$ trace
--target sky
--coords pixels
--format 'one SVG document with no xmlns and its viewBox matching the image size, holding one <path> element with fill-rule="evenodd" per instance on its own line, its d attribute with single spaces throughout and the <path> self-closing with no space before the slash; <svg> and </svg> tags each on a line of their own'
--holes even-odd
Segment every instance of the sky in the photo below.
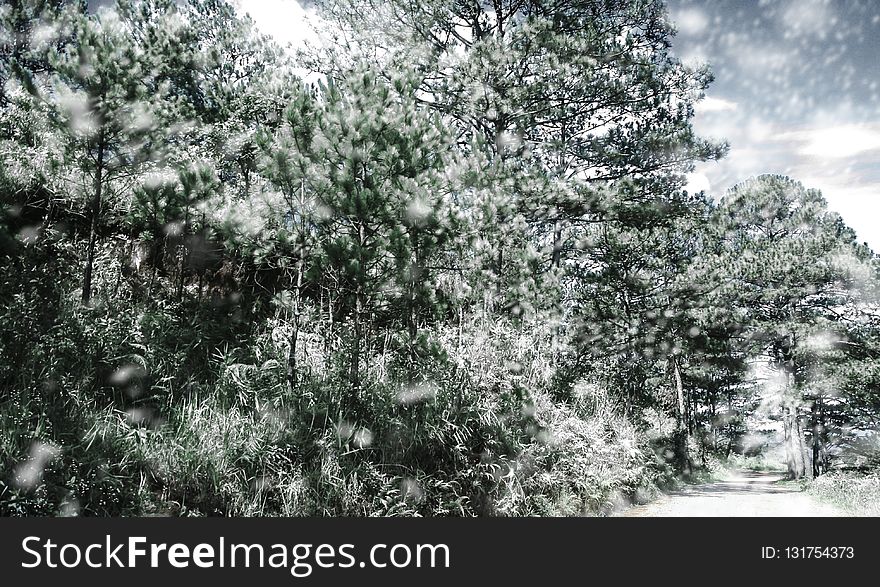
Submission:
<svg viewBox="0 0 880 587">
<path fill-rule="evenodd" d="M 880 248 L 880 100 L 880 2 L 873 0 L 668 0 L 669 10 L 679 32 L 673 42 L 674 53 L 687 62 L 709 62 L 716 79 L 697 109 L 694 125 L 699 134 L 727 139 L 731 147 L 729 155 L 718 163 L 699 164 L 690 184 L 718 197 L 734 184 L 759 173 L 782 173 L 822 191 L 830 206 L 878 253 Z"/>
</svg>

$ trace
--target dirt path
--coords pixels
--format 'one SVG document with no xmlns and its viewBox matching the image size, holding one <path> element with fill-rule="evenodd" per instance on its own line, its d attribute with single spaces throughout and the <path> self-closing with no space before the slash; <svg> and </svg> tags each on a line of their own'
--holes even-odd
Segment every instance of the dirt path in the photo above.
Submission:
<svg viewBox="0 0 880 587">
<path fill-rule="evenodd" d="M 782 478 L 782 474 L 747 471 L 733 471 L 720 481 L 688 487 L 681 491 L 672 492 L 649 504 L 634 507 L 617 515 L 625 517 L 768 517 L 773 516 L 796 517 L 832 517 L 846 515 L 840 510 L 820 502 L 790 486 L 776 484 Z"/>
</svg>

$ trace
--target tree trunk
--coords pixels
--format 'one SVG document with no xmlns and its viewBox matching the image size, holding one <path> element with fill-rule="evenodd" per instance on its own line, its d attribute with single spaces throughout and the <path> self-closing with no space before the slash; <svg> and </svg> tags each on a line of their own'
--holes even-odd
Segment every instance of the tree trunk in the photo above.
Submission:
<svg viewBox="0 0 880 587">
<path fill-rule="evenodd" d="M 806 477 L 805 447 L 802 430 L 797 408 L 789 405 L 783 408 L 783 423 L 785 439 L 786 457 L 786 462 L 788 474 L 791 479 L 800 479 Z"/>
<path fill-rule="evenodd" d="M 360 386 L 360 364 L 362 325 L 361 315 L 363 310 L 362 288 L 359 283 L 356 293 L 356 305 L 353 323 L 353 336 L 350 361 L 350 372 L 349 376 L 351 384 L 356 394 Z"/>
<path fill-rule="evenodd" d="M 717 452 L 717 404 L 716 392 L 713 388 L 709 395 L 710 421 L 710 434 L 712 451 Z"/>
<path fill-rule="evenodd" d="M 189 248 L 187 244 L 186 239 L 189 229 L 189 212 L 190 214 L 189 201 L 185 206 L 183 226 L 181 230 L 180 241 L 180 254 L 179 271 L 177 293 L 178 303 L 182 303 L 184 287 L 184 279 L 189 257 Z"/>
<path fill-rule="evenodd" d="M 101 210 L 103 182 L 104 160 L 105 152 L 102 133 L 98 146 L 95 171 L 95 177 L 93 197 L 90 205 L 91 211 L 90 233 L 83 278 L 82 297 L 82 304 L 87 307 L 91 301 L 91 294 L 94 262 L 96 250 L 97 235 Z"/>
<path fill-rule="evenodd" d="M 297 262 L 296 277 L 296 282 L 293 300 L 293 306 L 292 327 L 289 342 L 288 369 L 288 381 L 291 392 L 296 388 L 298 380 L 297 371 L 297 350 L 299 334 L 301 309 L 300 309 L 302 281 L 303 277 L 303 265 L 302 252 L 300 252 L 300 256 Z"/>
<path fill-rule="evenodd" d="M 418 334 L 417 315 L 417 280 L 422 279 L 425 271 L 421 258 L 419 247 L 418 236 L 414 229 L 410 236 L 410 240 L 413 251 L 410 261 L 411 265 L 408 287 L 407 327 L 410 343 L 414 343 Z"/>
<path fill-rule="evenodd" d="M 356 396 L 359 392 L 360 386 L 360 371 L 361 341 L 363 334 L 362 316 L 364 311 L 364 301 L 363 282 L 366 278 L 365 273 L 356 277 L 357 281 L 355 292 L 355 308 L 353 326 L 353 337 L 350 361 L 350 382 Z M 365 239 L 365 229 L 363 223 L 360 223 L 358 227 L 358 250 L 363 251 Z M 366 272 L 365 266 L 363 260 L 362 253 L 360 253 L 359 264 L 359 271 Z"/>
<path fill-rule="evenodd" d="M 559 268 L 561 264 L 562 244 L 562 227 L 560 219 L 554 222 L 553 237 L 553 248 L 551 256 L 551 263 L 554 268 Z"/>
<path fill-rule="evenodd" d="M 460 353 L 463 343 L 463 306 L 460 306 L 458 310 L 458 332 L 457 347 Z"/>
<path fill-rule="evenodd" d="M 796 463 L 791 449 L 793 422 L 791 416 L 790 417 L 791 408 L 787 407 L 783 407 L 783 430 L 785 451 L 786 465 L 789 478 L 797 478 L 797 463 Z"/>
<path fill-rule="evenodd" d="M 504 259 L 503 252 L 503 244 L 499 243 L 499 247 L 497 257 L 497 272 L 495 277 L 496 281 L 496 294 L 500 297 L 495 302 L 490 311 L 495 310 L 495 307 L 499 301 L 503 291 L 503 263 Z"/>
<path fill-rule="evenodd" d="M 672 370 L 674 386 L 675 386 L 678 409 L 677 416 L 679 428 L 688 431 L 687 421 L 687 405 L 678 362 L 674 355 L 670 355 L 669 360 Z"/>
<path fill-rule="evenodd" d="M 792 479 L 801 479 L 807 475 L 807 456 L 802 424 L 800 420 L 798 396 L 799 385 L 797 368 L 793 354 L 795 346 L 795 338 L 790 334 L 779 340 L 774 351 L 776 366 L 782 377 L 783 387 L 781 391 L 782 399 L 784 442 L 786 453 L 786 463 L 788 476 Z"/>
<path fill-rule="evenodd" d="M 688 428 L 689 434 L 694 435 L 697 431 L 697 416 L 698 410 L 697 399 L 697 395 L 693 393 L 687 395 L 688 402 L 687 405 L 688 410 L 686 416 L 686 421 Z"/>
<path fill-rule="evenodd" d="M 327 345 L 328 358 L 334 351 L 336 346 L 334 338 L 335 334 L 334 327 L 334 299 L 329 286 L 327 289 L 327 306 L 328 316 L 327 339 L 326 337 Z"/>
<path fill-rule="evenodd" d="M 688 421 L 688 404 L 682 381 L 679 363 L 677 357 L 673 355 L 669 355 L 668 359 L 671 369 L 677 402 L 677 408 L 676 417 L 677 429 L 675 435 L 676 452 L 677 460 L 682 470 L 686 474 L 690 474 L 692 469 L 692 464 L 689 453 L 690 433 L 690 429 Z"/>
<path fill-rule="evenodd" d="M 823 472 L 822 468 L 823 462 L 822 456 L 823 452 L 822 441 L 822 427 L 820 421 L 820 409 L 819 407 L 820 399 L 816 398 L 812 405 L 811 414 L 812 452 L 812 473 L 814 478 L 820 476 Z"/>
<path fill-rule="evenodd" d="M 796 416 L 795 420 L 796 440 L 797 440 L 796 447 L 798 458 L 799 469 L 803 471 L 803 476 L 812 479 L 813 477 L 813 471 L 810 462 L 810 454 L 806 445 L 804 430 L 803 425 L 803 421 L 797 410 L 795 410 Z"/>
<path fill-rule="evenodd" d="M 562 224 L 560 211 L 555 208 L 554 214 L 556 218 L 554 222 L 553 231 L 553 245 L 551 261 L 553 267 L 558 268 L 561 266 L 562 245 Z M 559 153 L 555 175 L 558 177 L 563 177 L 565 170 L 565 148 L 567 141 L 567 125 L 563 122 L 560 131 L 560 137 L 563 148 Z M 562 106 L 565 107 L 565 101 Z"/>
<path fill-rule="evenodd" d="M 726 390 L 727 406 L 727 422 L 726 426 L 727 428 L 728 440 L 725 457 L 729 457 L 732 450 L 734 434 L 733 417 L 733 404 L 732 399 L 733 393 L 729 385 Z"/>
<path fill-rule="evenodd" d="M 292 328 L 289 343 L 288 368 L 288 383 L 291 391 L 295 390 L 298 382 L 297 350 L 300 325 L 302 286 L 304 271 L 304 263 L 305 249 L 304 242 L 301 242 L 297 251 L 296 278 L 293 300 L 293 311 Z M 301 240 L 305 241 L 305 222 L 302 212 L 305 208 L 304 181 L 301 181 L 299 199 L 300 214 L 299 227 L 299 236 Z"/>
</svg>

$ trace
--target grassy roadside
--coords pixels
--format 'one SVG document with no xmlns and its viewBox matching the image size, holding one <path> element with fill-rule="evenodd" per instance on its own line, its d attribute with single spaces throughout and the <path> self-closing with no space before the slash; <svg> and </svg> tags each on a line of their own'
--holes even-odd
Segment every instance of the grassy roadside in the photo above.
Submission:
<svg viewBox="0 0 880 587">
<path fill-rule="evenodd" d="M 839 472 L 833 472 L 821 476 L 814 480 L 804 483 L 804 488 L 807 493 L 822 501 L 838 507 L 853 516 L 880 516 L 880 474 L 876 473 L 866 475 L 857 473 Z"/>
<path fill-rule="evenodd" d="M 696 486 L 723 480 L 729 472 L 737 469 L 748 468 L 741 465 L 734 459 L 725 459 L 715 455 L 707 454 L 703 459 L 698 453 L 696 446 L 691 446 L 691 453 L 694 457 L 694 467 L 688 475 L 669 471 L 648 487 L 643 486 L 627 496 L 619 495 L 608 504 L 611 506 L 602 511 L 601 515 L 619 515 L 631 508 L 649 504 L 669 493 L 680 491 L 691 486 Z"/>
<path fill-rule="evenodd" d="M 715 455 L 707 457 L 705 467 L 699 470 L 697 475 L 689 482 L 694 483 L 706 483 L 725 480 L 733 472 L 745 470 L 759 472 L 784 473 L 784 469 L 778 462 L 763 455 L 751 456 L 744 456 L 733 453 L 726 457 Z"/>
<path fill-rule="evenodd" d="M 864 474 L 848 472 L 831 472 L 812 480 L 790 481 L 784 480 L 779 483 L 797 486 L 806 493 L 825 503 L 835 506 L 852 516 L 880 516 L 880 473 Z M 736 468 L 760 471 L 785 472 L 780 464 L 766 458 L 762 455 L 747 457 L 734 455 L 713 471 L 717 475 L 723 475 L 724 471 Z"/>
<path fill-rule="evenodd" d="M 740 470 L 744 469 L 759 472 L 764 472 L 783 473 L 785 469 L 783 465 L 775 459 L 763 455 L 745 456 L 736 454 L 732 454 L 724 461 L 721 466 L 725 471 L 732 470 Z"/>
</svg>

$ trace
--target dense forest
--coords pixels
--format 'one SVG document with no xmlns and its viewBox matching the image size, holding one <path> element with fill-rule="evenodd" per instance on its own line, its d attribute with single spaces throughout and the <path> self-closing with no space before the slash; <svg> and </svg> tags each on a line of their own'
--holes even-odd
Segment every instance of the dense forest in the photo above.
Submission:
<svg viewBox="0 0 880 587">
<path fill-rule="evenodd" d="M 0 8 L 0 515 L 601 515 L 733 456 L 779 449 L 790 478 L 875 474 L 880 464 L 880 263 L 817 192 L 781 174 L 747 178 L 721 195 L 683 190 L 694 164 L 724 157 L 727 147 L 693 132 L 694 107 L 712 82 L 711 70 L 682 63 L 671 50 L 675 27 L 662 0 L 387 0 L 328 0 L 316 3 L 329 43 L 296 51 L 284 50 L 225 0 L 123 0 L 97 10 L 82 0 L 8 0 Z"/>
</svg>

